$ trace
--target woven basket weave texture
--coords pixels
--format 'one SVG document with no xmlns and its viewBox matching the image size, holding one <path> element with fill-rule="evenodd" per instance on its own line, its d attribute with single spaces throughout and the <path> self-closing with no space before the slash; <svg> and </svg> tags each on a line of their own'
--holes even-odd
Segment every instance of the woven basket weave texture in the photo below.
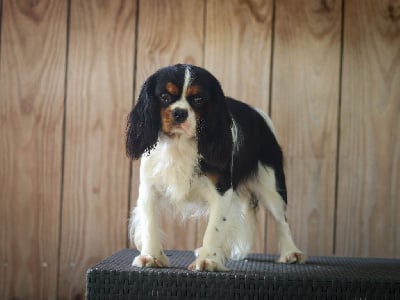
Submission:
<svg viewBox="0 0 400 300">
<path fill-rule="evenodd" d="M 307 263 L 302 265 L 292 264 L 293 265 L 275 263 L 276 256 L 261 254 L 251 254 L 244 260 L 227 262 L 228 272 L 195 272 L 187 270 L 187 266 L 195 259 L 194 254 L 188 251 L 166 251 L 171 263 L 171 268 L 154 269 L 150 268 L 139 269 L 131 266 L 131 262 L 138 252 L 132 249 L 124 249 L 101 262 L 87 271 L 86 294 L 86 299 L 230 299 L 384 299 L 400 299 L 400 260 L 388 259 L 325 257 L 310 257 Z"/>
</svg>

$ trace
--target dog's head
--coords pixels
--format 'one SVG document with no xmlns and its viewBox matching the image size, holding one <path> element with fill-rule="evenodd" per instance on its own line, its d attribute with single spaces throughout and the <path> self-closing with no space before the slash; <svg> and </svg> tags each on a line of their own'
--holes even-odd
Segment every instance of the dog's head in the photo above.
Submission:
<svg viewBox="0 0 400 300">
<path fill-rule="evenodd" d="M 231 119 L 224 94 L 219 83 L 215 77 L 204 69 L 190 65 L 179 64 L 160 69 L 148 78 L 143 85 L 136 104 L 128 118 L 126 148 L 128 156 L 134 159 L 140 158 L 143 153 L 150 152 L 157 144 L 160 134 L 172 139 L 182 136 L 189 138 L 195 138 L 198 142 L 198 152 L 209 164 L 217 166 L 225 164 L 230 157 L 232 147 L 231 126 Z"/>
</svg>

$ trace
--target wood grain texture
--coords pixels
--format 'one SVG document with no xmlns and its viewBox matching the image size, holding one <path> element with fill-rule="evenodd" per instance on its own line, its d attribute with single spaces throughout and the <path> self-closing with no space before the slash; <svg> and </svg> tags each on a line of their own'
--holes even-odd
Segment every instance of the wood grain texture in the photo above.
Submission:
<svg viewBox="0 0 400 300">
<path fill-rule="evenodd" d="M 258 107 L 268 112 L 269 104 L 269 83 L 270 77 L 272 1 L 248 0 L 244 1 L 216 0 L 208 0 L 207 6 L 206 48 L 205 57 L 205 67 L 219 79 L 226 95 L 236 98 Z"/>
<path fill-rule="evenodd" d="M 85 273 L 87 268 L 107 256 L 126 246 L 129 172 L 129 162 L 125 155 L 124 136 L 127 115 L 131 106 L 133 94 L 133 70 L 135 22 L 136 10 L 135 1 L 114 1 L 79 0 L 71 2 L 70 17 L 70 28 L 66 117 L 64 184 L 62 219 L 62 232 L 59 287 L 59 299 L 76 299 L 84 296 Z"/>
<path fill-rule="evenodd" d="M 206 34 L 205 67 L 220 81 L 225 94 L 262 109 L 268 114 L 269 100 L 270 63 L 271 55 L 272 1 L 231 1 L 209 0 L 207 4 L 207 19 Z M 265 212 L 261 209 L 258 215 L 259 226 L 256 245 L 252 251 L 265 252 Z"/>
<path fill-rule="evenodd" d="M 283 0 L 276 3 L 276 14 L 273 83 L 272 92 L 272 118 L 276 126 L 278 137 L 286 156 L 286 172 L 288 191 L 288 218 L 295 241 L 300 249 L 311 255 L 332 255 L 333 244 L 336 160 L 338 99 L 340 55 L 341 11 L 341 1 L 297 1 Z M 268 226 L 268 248 L 270 252 L 276 252 L 275 226 L 269 221 Z"/>
<path fill-rule="evenodd" d="M 400 189 L 400 141 L 398 137 L 400 130 L 400 1 L 368 1 L 346 1 L 345 5 L 342 103 L 341 108 L 341 130 L 339 171 L 336 247 L 336 254 L 350 256 L 375 256 L 400 258 L 400 205 L 399 201 Z"/>
<path fill-rule="evenodd" d="M 203 50 L 203 2 L 194 0 L 175 0 L 171 1 L 155 0 L 144 0 L 140 2 L 140 14 L 138 28 L 138 44 L 137 63 L 136 86 L 136 98 L 139 93 L 140 87 L 147 78 L 158 69 L 171 64 L 180 63 L 188 63 L 196 65 L 202 65 Z M 197 240 L 196 221 L 192 220 L 187 220 L 183 225 L 180 221 L 179 216 L 171 217 L 171 215 L 162 214 L 162 227 L 166 235 L 163 245 L 165 249 L 184 249 L 191 250 L 195 248 L 198 243 Z M 139 171 L 139 162 L 133 162 L 132 203 L 132 207 L 136 205 Z"/>
<path fill-rule="evenodd" d="M 63 117 L 67 6 L 66 1 L 16 1 L 8 0 L 2 2 L 0 76 L 0 258 L 1 265 L 0 286 L 0 299 L 56 299 L 58 253 L 62 144 L 62 131 Z"/>
</svg>

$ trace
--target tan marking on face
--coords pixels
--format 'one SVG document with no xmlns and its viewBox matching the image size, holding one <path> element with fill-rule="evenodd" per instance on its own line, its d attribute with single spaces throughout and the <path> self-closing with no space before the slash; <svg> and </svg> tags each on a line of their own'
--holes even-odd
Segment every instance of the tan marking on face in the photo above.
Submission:
<svg viewBox="0 0 400 300">
<path fill-rule="evenodd" d="M 186 97 L 194 96 L 194 95 L 198 94 L 201 90 L 200 86 L 196 85 L 192 85 L 194 86 L 190 86 L 187 90 L 186 93 Z"/>
<path fill-rule="evenodd" d="M 220 174 L 212 172 L 205 172 L 205 174 L 210 180 L 214 185 L 217 185 L 220 179 Z"/>
<path fill-rule="evenodd" d="M 161 117 L 161 128 L 164 133 L 168 135 L 173 135 L 171 132 L 173 127 L 174 121 L 173 122 L 172 109 L 169 107 L 165 108 L 162 108 L 160 113 Z"/>
<path fill-rule="evenodd" d="M 180 90 L 179 89 L 174 83 L 170 82 L 168 82 L 165 87 L 168 92 L 172 95 L 178 96 L 180 94 Z"/>
</svg>

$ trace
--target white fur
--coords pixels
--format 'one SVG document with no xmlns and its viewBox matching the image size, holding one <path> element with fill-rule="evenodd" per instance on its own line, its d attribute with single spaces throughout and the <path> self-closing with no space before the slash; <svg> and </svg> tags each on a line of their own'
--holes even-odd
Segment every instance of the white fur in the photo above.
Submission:
<svg viewBox="0 0 400 300">
<path fill-rule="evenodd" d="M 181 97 L 184 98 L 186 94 L 186 92 L 190 84 L 191 80 L 191 70 L 189 66 L 187 66 L 185 70 L 184 84 L 183 85 Z"/>
<path fill-rule="evenodd" d="M 298 259 L 304 263 L 305 257 L 299 249 L 295 245 L 291 236 L 291 233 L 285 215 L 286 209 L 286 205 L 279 193 L 276 190 L 276 186 L 274 170 L 271 168 L 263 166 L 259 163 L 257 176 L 247 182 L 245 189 L 254 193 L 257 198 L 263 206 L 271 212 L 277 223 L 277 231 L 279 240 L 280 252 L 279 262 L 292 262 L 290 261 L 286 261 L 287 256 L 293 255 L 300 256 L 297 258 L 289 258 L 292 259 Z"/>
<path fill-rule="evenodd" d="M 234 145 L 233 149 L 233 154 L 238 151 L 242 143 L 242 139 L 243 139 L 241 131 L 240 133 L 240 129 L 237 125 L 235 120 L 233 118 L 232 121 L 232 129 L 231 127 L 233 145 Z"/>
</svg>

